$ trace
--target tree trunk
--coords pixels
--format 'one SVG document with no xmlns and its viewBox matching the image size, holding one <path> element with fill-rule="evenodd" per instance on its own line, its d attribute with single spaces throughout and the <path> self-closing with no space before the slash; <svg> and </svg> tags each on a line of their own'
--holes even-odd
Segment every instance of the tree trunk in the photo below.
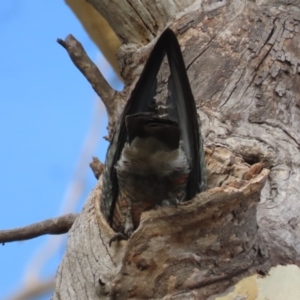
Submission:
<svg viewBox="0 0 300 300">
<path fill-rule="evenodd" d="M 123 92 L 116 94 L 118 101 L 114 114 L 110 115 L 110 130 L 113 126 L 131 92 L 153 45 L 152 41 L 169 25 L 177 35 L 181 46 L 201 121 L 201 129 L 206 147 L 206 157 L 208 172 L 208 191 L 176 208 L 171 207 L 145 212 L 142 216 L 141 224 L 128 241 L 114 242 L 110 248 L 108 242 L 114 233 L 100 213 L 100 204 L 102 177 L 91 193 L 82 212 L 70 231 L 66 253 L 57 273 L 55 292 L 52 299 L 199 299 L 207 299 L 225 291 L 226 288 L 247 275 L 257 272 L 265 274 L 272 265 L 292 263 L 300 264 L 300 203 L 299 199 L 300 189 L 299 151 L 300 139 L 300 1 L 277 0 L 252 2 L 232 0 L 215 1 L 175 0 L 129 0 L 125 1 L 87 0 L 108 22 L 123 44 L 118 54 L 122 78 L 126 84 Z M 159 75 L 159 97 L 164 97 L 168 66 Z"/>
</svg>

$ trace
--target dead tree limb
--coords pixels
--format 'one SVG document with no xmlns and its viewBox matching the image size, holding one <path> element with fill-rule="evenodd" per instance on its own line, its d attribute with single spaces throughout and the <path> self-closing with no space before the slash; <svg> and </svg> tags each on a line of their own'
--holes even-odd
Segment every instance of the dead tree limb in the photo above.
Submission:
<svg viewBox="0 0 300 300">
<path fill-rule="evenodd" d="M 67 214 L 63 216 L 55 218 L 49 219 L 36 223 L 26 226 L 14 229 L 6 230 L 0 230 L 0 244 L 4 244 L 10 242 L 20 241 L 35 238 L 42 235 L 51 234 L 53 235 L 58 234 L 62 234 L 67 233 L 73 224 L 76 219 L 78 215 L 73 213 L 71 214 Z"/>
<path fill-rule="evenodd" d="M 102 100 L 105 106 L 109 116 L 113 116 L 115 109 L 114 94 L 116 93 L 110 86 L 97 67 L 88 56 L 81 44 L 72 35 L 68 35 L 65 40 L 57 39 L 57 41 L 60 45 L 66 49 L 71 59 L 75 65 L 77 67 L 90 83 L 92 87 L 97 94 Z"/>
</svg>

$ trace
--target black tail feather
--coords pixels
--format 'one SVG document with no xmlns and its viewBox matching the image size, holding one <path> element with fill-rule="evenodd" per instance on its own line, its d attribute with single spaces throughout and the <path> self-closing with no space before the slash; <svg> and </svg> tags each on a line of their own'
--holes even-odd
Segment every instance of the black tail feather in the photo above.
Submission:
<svg viewBox="0 0 300 300">
<path fill-rule="evenodd" d="M 103 182 L 105 190 L 102 197 L 101 206 L 102 211 L 110 222 L 118 194 L 118 184 L 116 172 L 114 167 L 119 159 L 127 139 L 126 120 L 126 116 L 139 113 L 151 112 L 151 104 L 156 94 L 157 82 L 157 75 L 160 69 L 164 56 L 167 55 L 171 73 L 168 84 L 169 94 L 167 101 L 168 113 L 169 117 L 173 119 L 179 124 L 182 134 L 183 146 L 191 166 L 191 171 L 189 176 L 186 194 L 186 200 L 192 199 L 198 193 L 205 189 L 206 185 L 205 164 L 202 140 L 199 126 L 195 102 L 193 96 L 186 71 L 184 62 L 178 41 L 174 33 L 171 29 L 166 29 L 159 38 L 150 55 L 146 63 L 142 73 L 126 105 L 118 123 L 106 158 L 106 171 L 108 176 Z"/>
</svg>

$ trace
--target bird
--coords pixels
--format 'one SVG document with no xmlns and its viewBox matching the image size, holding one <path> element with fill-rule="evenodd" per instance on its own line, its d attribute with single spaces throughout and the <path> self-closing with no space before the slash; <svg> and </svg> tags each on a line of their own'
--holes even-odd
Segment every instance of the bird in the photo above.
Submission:
<svg viewBox="0 0 300 300">
<path fill-rule="evenodd" d="M 103 180 L 102 196 L 100 202 L 100 208 L 102 213 L 115 233 L 110 242 L 129 238 L 139 225 L 142 212 L 166 205 L 176 205 L 180 202 L 191 200 L 196 194 L 205 191 L 207 179 L 203 143 L 195 102 L 187 74 L 185 65 L 179 43 L 175 33 L 168 27 L 158 38 L 149 56 L 142 72 L 129 98 L 117 123 L 107 152 Z M 157 90 L 157 76 L 165 56 L 167 56 L 170 72 L 167 85 L 168 93 L 164 103 L 160 103 L 156 100 Z"/>
</svg>

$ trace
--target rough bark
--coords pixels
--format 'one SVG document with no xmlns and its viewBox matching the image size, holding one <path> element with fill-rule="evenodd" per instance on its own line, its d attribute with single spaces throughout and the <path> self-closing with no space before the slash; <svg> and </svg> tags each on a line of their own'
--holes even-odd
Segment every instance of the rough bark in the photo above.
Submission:
<svg viewBox="0 0 300 300">
<path fill-rule="evenodd" d="M 178 13 L 182 12 L 186 8 L 193 4 L 197 0 L 158 0 L 154 1 L 148 0 L 137 0 L 139 1 L 129 0 L 122 1 L 114 0 L 85 0 L 90 4 L 106 19 L 114 31 L 124 44 L 133 43 L 139 45 L 145 45 L 155 38 L 159 30 L 163 29 L 169 20 Z"/>
<path fill-rule="evenodd" d="M 171 19 L 170 25 L 177 34 L 181 44 L 193 92 L 198 105 L 206 147 L 206 154 L 209 176 L 209 190 L 177 208 L 165 208 L 144 213 L 139 227 L 129 240 L 114 244 L 110 249 L 107 244 L 113 233 L 100 213 L 101 178 L 89 197 L 83 211 L 69 233 L 68 248 L 57 275 L 56 288 L 53 299 L 96 299 L 100 298 L 129 299 L 161 298 L 170 299 L 204 299 L 224 291 L 228 286 L 247 274 L 257 271 L 266 272 L 271 265 L 290 263 L 300 264 L 299 208 L 299 169 L 300 49 L 300 5 L 298 1 L 269 1 L 267 5 L 263 2 L 220 1 L 123 1 L 118 8 L 112 1 L 88 0 L 103 15 L 123 42 L 136 43 L 129 45 L 123 45 L 118 55 L 122 75 L 126 84 L 124 91 L 118 94 L 119 110 L 110 119 L 115 121 L 141 71 L 152 45 L 141 47 L 158 35 Z M 167 72 L 163 70 L 160 75 L 159 96 L 164 97 Z M 172 2 L 172 10 L 165 15 L 164 2 Z"/>
</svg>

